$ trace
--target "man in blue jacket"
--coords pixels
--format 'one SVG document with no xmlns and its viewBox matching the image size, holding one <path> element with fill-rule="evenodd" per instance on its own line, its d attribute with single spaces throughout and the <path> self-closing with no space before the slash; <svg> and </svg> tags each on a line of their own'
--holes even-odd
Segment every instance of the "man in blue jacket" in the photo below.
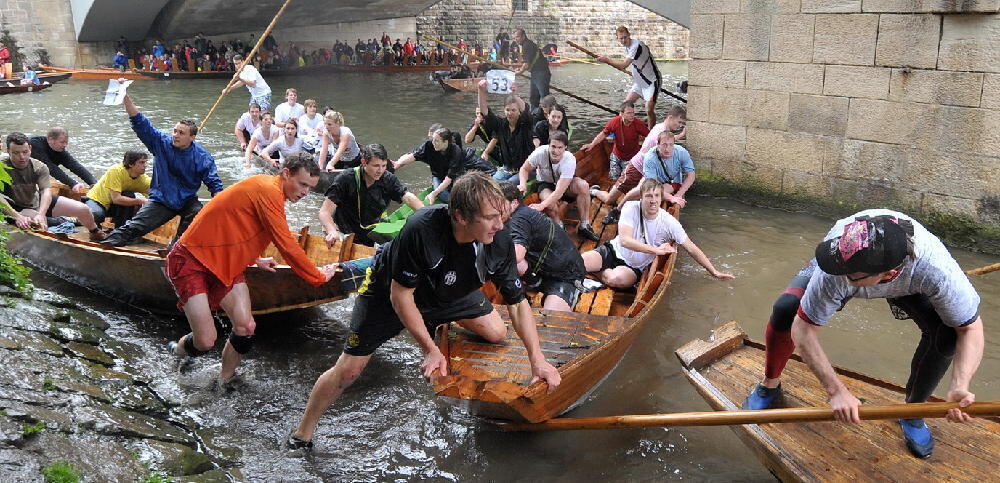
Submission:
<svg viewBox="0 0 1000 483">
<path fill-rule="evenodd" d="M 204 182 L 213 197 L 223 189 L 213 156 L 195 141 L 197 126 L 192 120 L 181 120 L 174 126 L 172 136 L 156 130 L 148 119 L 138 111 L 129 96 L 125 96 L 123 104 L 130 118 L 132 129 L 155 158 L 149 199 L 129 222 L 113 231 L 104 242 L 114 246 L 124 246 L 148 233 L 179 215 L 181 219 L 174 240 L 180 237 L 202 207 L 197 191 Z"/>
</svg>

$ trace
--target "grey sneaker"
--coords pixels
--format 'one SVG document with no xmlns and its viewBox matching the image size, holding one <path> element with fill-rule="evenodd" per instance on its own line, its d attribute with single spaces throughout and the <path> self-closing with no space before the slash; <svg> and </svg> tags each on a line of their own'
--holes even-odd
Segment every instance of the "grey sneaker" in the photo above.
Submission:
<svg viewBox="0 0 1000 483">
<path fill-rule="evenodd" d="M 168 353 L 173 357 L 173 362 L 174 370 L 182 373 L 189 369 L 193 365 L 194 361 L 192 357 L 185 355 L 177 355 L 176 349 L 178 345 L 176 341 L 172 341 L 167 344 Z"/>
<path fill-rule="evenodd" d="M 285 443 L 286 448 L 290 450 L 300 450 L 311 451 L 313 448 L 313 442 L 301 439 L 295 436 L 294 431 L 290 433 Z"/>
</svg>

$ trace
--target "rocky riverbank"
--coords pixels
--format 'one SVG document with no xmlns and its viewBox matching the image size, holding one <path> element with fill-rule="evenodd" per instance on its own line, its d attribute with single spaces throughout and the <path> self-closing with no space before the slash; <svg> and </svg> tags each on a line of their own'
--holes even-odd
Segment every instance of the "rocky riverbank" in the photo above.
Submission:
<svg viewBox="0 0 1000 483">
<path fill-rule="evenodd" d="M 56 294 L 37 289 L 31 298 L 0 286 L 0 473 L 5 481 L 39 481 L 64 475 L 86 481 L 227 481 L 244 479 L 238 467 L 240 449 L 213 445 L 214 429 L 201 427 L 193 415 L 181 411 L 178 403 L 160 395 L 139 369 L 153 357 L 134 344 L 116 339 L 108 334 L 109 323 L 97 315 L 77 309 L 73 302 Z"/>
</svg>

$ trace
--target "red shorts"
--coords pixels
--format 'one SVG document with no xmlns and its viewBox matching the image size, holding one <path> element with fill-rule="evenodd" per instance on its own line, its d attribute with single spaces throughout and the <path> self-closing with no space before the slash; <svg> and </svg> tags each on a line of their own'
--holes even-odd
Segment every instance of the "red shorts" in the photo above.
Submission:
<svg viewBox="0 0 1000 483">
<path fill-rule="evenodd" d="M 614 186 L 618 188 L 619 192 L 623 195 L 628 193 L 629 191 L 638 186 L 643 177 L 643 173 L 630 162 L 629 161 L 623 174 L 618 179 Z"/>
<path fill-rule="evenodd" d="M 182 244 L 176 243 L 165 259 L 166 276 L 173 286 L 178 297 L 177 308 L 182 311 L 185 304 L 192 296 L 203 293 L 207 295 L 210 309 L 216 311 L 220 310 L 221 300 L 232 290 L 233 286 L 239 283 L 245 283 L 244 274 L 240 273 L 234 280 L 232 284 L 227 286 L 222 282 L 187 250 Z"/>
</svg>

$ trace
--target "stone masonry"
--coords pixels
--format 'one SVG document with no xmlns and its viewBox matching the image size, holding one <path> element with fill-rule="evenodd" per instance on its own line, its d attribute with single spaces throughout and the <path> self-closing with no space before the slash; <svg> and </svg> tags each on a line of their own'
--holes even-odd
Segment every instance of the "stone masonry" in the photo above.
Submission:
<svg viewBox="0 0 1000 483">
<path fill-rule="evenodd" d="M 583 53 L 569 46 L 566 41 L 574 41 L 596 52 L 621 54 L 622 48 L 615 38 L 615 28 L 619 25 L 627 25 L 633 37 L 646 43 L 658 58 L 688 58 L 688 30 L 681 26 L 629 1 L 615 0 L 527 0 L 527 11 L 512 12 L 512 0 L 443 0 L 423 12 L 416 20 L 418 32 L 450 42 L 463 38 L 471 45 L 478 40 L 489 46 L 501 28 L 507 28 L 508 32 L 520 27 L 540 46 L 550 43 L 557 43 L 560 52 L 572 57 L 586 57 Z"/>
<path fill-rule="evenodd" d="M 900 207 L 918 215 L 931 211 L 964 216 L 980 223 L 1000 224 L 1000 13 L 1000 0 L 941 1 L 881 0 L 692 0 L 689 117 L 689 148 L 702 167 L 730 181 L 754 184 L 774 191 L 826 201 Z"/>
<path fill-rule="evenodd" d="M 66 0 L 0 0 L 0 28 L 5 29 L 17 40 L 17 46 L 29 62 L 38 62 L 38 49 L 45 49 L 53 63 L 61 65 L 74 65 L 79 53 L 73 23 L 70 2 Z M 21 66 L 15 66 L 14 71 L 20 71 Z"/>
</svg>

